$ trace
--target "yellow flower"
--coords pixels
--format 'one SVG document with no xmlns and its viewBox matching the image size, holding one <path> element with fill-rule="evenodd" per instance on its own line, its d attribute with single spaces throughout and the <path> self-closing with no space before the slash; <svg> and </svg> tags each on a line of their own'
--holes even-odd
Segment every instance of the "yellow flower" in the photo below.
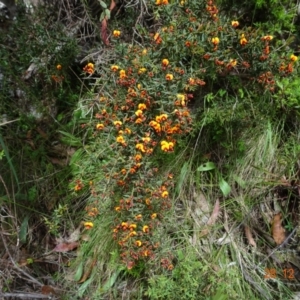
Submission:
<svg viewBox="0 0 300 300">
<path fill-rule="evenodd" d="M 273 36 L 269 35 L 262 37 L 262 40 L 265 41 L 271 41 L 273 38 Z"/>
<path fill-rule="evenodd" d="M 140 84 L 137 85 L 138 90 L 140 90 L 142 87 L 142 85 Z"/>
<path fill-rule="evenodd" d="M 132 231 L 137 228 L 137 225 L 135 224 L 130 224 L 129 229 Z"/>
<path fill-rule="evenodd" d="M 152 215 L 151 213 L 151 219 L 155 219 L 157 217 L 157 213 L 153 213 Z"/>
<path fill-rule="evenodd" d="M 246 39 L 244 34 L 243 33 L 240 40 L 240 44 L 243 46 L 247 44 L 248 43 L 247 39 Z"/>
<path fill-rule="evenodd" d="M 230 59 L 229 64 L 230 66 L 235 67 L 237 64 L 237 60 L 235 59 Z"/>
<path fill-rule="evenodd" d="M 149 231 L 149 226 L 148 225 L 144 225 L 142 229 L 142 230 L 144 233 L 148 233 Z"/>
<path fill-rule="evenodd" d="M 167 198 L 168 196 L 168 191 L 163 191 L 161 195 L 163 199 L 164 198 Z"/>
<path fill-rule="evenodd" d="M 129 128 L 125 128 L 125 133 L 127 134 L 131 134 L 132 132 Z"/>
<path fill-rule="evenodd" d="M 165 67 L 169 65 L 169 60 L 167 59 L 163 59 L 162 61 L 162 65 Z"/>
<path fill-rule="evenodd" d="M 84 222 L 84 224 L 83 224 L 85 228 L 86 229 L 90 229 L 94 227 L 94 224 L 91 222 Z"/>
<path fill-rule="evenodd" d="M 185 101 L 186 97 L 184 94 L 177 94 L 177 100 L 181 102 Z"/>
<path fill-rule="evenodd" d="M 143 49 L 142 51 L 142 55 L 145 56 L 147 53 L 147 49 Z"/>
<path fill-rule="evenodd" d="M 140 143 L 136 144 L 136 149 L 141 151 L 142 152 L 146 152 L 144 145 Z"/>
<path fill-rule="evenodd" d="M 140 103 L 139 105 L 138 103 L 138 109 L 141 110 L 146 110 L 147 108 L 147 107 L 144 103 Z"/>
<path fill-rule="evenodd" d="M 104 128 L 104 124 L 100 123 L 99 122 L 96 126 L 97 131 L 98 130 L 102 130 Z"/>
<path fill-rule="evenodd" d="M 142 243 L 140 240 L 136 240 L 138 241 L 135 241 L 135 245 L 139 247 L 143 244 Z"/>
<path fill-rule="evenodd" d="M 119 69 L 119 66 L 116 65 L 112 65 L 111 68 L 112 71 L 115 72 Z"/>
<path fill-rule="evenodd" d="M 135 231 L 131 231 L 129 234 L 130 237 L 136 236 L 137 234 L 137 232 Z"/>
<path fill-rule="evenodd" d="M 122 136 L 118 136 L 116 139 L 117 142 L 123 144 L 125 143 L 124 137 Z"/>
<path fill-rule="evenodd" d="M 213 37 L 211 41 L 213 44 L 213 45 L 217 46 L 218 45 L 220 41 L 218 37 Z"/>
<path fill-rule="evenodd" d="M 298 60 L 298 57 L 293 54 L 290 56 L 291 61 L 293 61 L 294 62 Z"/>
<path fill-rule="evenodd" d="M 134 158 L 136 162 L 137 161 L 140 161 L 142 159 L 142 155 L 140 154 L 136 154 Z"/>
<path fill-rule="evenodd" d="M 174 77 L 172 74 L 166 74 L 165 79 L 168 81 L 172 81 Z"/>
<path fill-rule="evenodd" d="M 146 205 L 150 205 L 151 203 L 151 201 L 148 197 L 145 201 Z"/>
<path fill-rule="evenodd" d="M 115 207 L 115 211 L 119 212 L 120 210 L 121 212 L 121 208 L 122 207 L 119 206 Z"/>
<path fill-rule="evenodd" d="M 152 140 L 151 139 L 150 137 L 144 137 L 142 138 L 143 142 L 148 143 Z"/>
<path fill-rule="evenodd" d="M 59 63 L 56 67 L 57 70 L 61 70 L 62 68 L 62 67 Z"/>
<path fill-rule="evenodd" d="M 120 75 L 121 80 L 122 79 L 126 78 L 126 71 L 122 69 L 122 71 L 121 69 L 119 73 Z"/>
<path fill-rule="evenodd" d="M 113 122 L 115 126 L 121 126 L 122 124 L 122 122 L 120 121 L 115 121 Z"/>
<path fill-rule="evenodd" d="M 156 116 L 156 122 L 160 123 L 166 120 L 167 120 L 168 116 L 167 114 L 161 114 L 163 115 Z"/>
<path fill-rule="evenodd" d="M 140 68 L 138 72 L 139 76 L 141 74 L 143 74 L 148 70 L 145 68 Z"/>
<path fill-rule="evenodd" d="M 116 30 L 113 31 L 113 36 L 117 38 L 120 36 L 121 32 L 122 31 Z"/>
<path fill-rule="evenodd" d="M 232 21 L 231 23 L 232 27 L 236 28 L 237 27 L 239 26 L 239 22 L 237 21 Z"/>
<path fill-rule="evenodd" d="M 143 115 L 143 111 L 139 109 L 135 112 L 135 114 L 137 117 L 141 117 Z"/>
<path fill-rule="evenodd" d="M 136 221 L 137 220 L 141 220 L 142 218 L 142 214 L 139 214 L 135 216 Z"/>
<path fill-rule="evenodd" d="M 94 64 L 92 63 L 88 63 L 83 69 L 83 71 L 87 72 L 85 73 L 93 74 L 94 72 Z"/>
</svg>

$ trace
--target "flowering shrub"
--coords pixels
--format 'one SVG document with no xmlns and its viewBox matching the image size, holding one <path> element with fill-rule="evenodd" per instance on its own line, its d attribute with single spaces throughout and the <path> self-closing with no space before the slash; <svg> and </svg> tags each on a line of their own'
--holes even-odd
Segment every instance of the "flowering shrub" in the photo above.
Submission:
<svg viewBox="0 0 300 300">
<path fill-rule="evenodd" d="M 96 213 L 88 213 L 86 222 L 90 222 L 107 214 L 114 214 L 114 223 L 111 228 L 111 234 L 119 248 L 121 260 L 131 270 L 139 261 L 153 260 L 159 256 L 160 242 L 159 237 L 155 233 L 163 223 L 167 211 L 172 205 L 172 174 L 168 174 L 165 178 L 161 178 L 162 170 L 154 162 L 153 158 L 158 156 L 163 158 L 177 150 L 178 144 L 193 128 L 193 116 L 191 109 L 197 100 L 201 105 L 209 92 L 219 96 L 216 86 L 221 83 L 227 87 L 227 93 L 234 95 L 248 87 L 252 90 L 252 97 L 258 97 L 263 93 L 271 95 L 277 92 L 276 81 L 292 75 L 298 58 L 292 53 L 278 53 L 276 37 L 254 28 L 242 28 L 238 20 L 231 20 L 221 15 L 214 1 L 209 1 L 182 1 L 172 5 L 165 1 L 156 1 L 153 5 L 154 13 L 166 16 L 163 20 L 163 26 L 155 33 L 147 34 L 141 29 L 141 35 L 144 39 L 144 44 L 125 45 L 122 38 L 121 30 L 114 30 L 112 40 L 118 58 L 109 65 L 101 65 L 100 69 L 89 63 L 83 70 L 90 74 L 96 73 L 98 77 L 94 91 L 96 100 L 89 105 L 87 114 L 91 115 L 91 120 L 84 125 L 87 130 L 91 147 L 87 161 L 95 163 L 98 151 L 108 159 L 93 167 L 93 171 L 85 172 L 85 179 L 77 178 L 73 189 L 77 192 L 85 188 L 83 182 L 94 181 L 90 187 L 91 199 L 97 199 L 94 206 Z M 161 266 L 169 270 L 173 268 L 172 255 L 160 258 Z M 97 182 L 94 177 L 98 170 L 104 174 L 102 179 Z M 216 100 L 225 102 L 222 96 Z M 90 229 L 93 223 L 85 223 Z"/>
</svg>

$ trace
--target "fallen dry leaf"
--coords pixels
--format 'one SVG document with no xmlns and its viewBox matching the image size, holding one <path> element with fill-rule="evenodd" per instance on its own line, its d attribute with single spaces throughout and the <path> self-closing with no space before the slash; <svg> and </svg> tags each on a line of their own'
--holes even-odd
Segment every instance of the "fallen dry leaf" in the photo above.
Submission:
<svg viewBox="0 0 300 300">
<path fill-rule="evenodd" d="M 245 226 L 245 234 L 250 245 L 254 247 L 257 247 L 256 243 L 252 235 L 252 233 L 249 227 L 247 226 Z"/>
<path fill-rule="evenodd" d="M 207 235 L 209 233 L 210 229 L 211 226 L 214 225 L 219 215 L 220 209 L 220 204 L 219 199 L 217 199 L 212 213 L 206 224 L 206 228 L 203 229 L 200 233 L 200 237 Z"/>
<path fill-rule="evenodd" d="M 41 292 L 42 294 L 47 295 L 57 295 L 57 293 L 53 287 L 48 285 L 44 285 L 43 287 L 42 285 Z"/>
<path fill-rule="evenodd" d="M 218 217 L 220 209 L 220 204 L 219 199 L 217 199 L 212 213 L 206 225 L 214 225 Z"/>
<path fill-rule="evenodd" d="M 77 242 L 73 242 L 69 243 L 61 243 L 56 246 L 53 250 L 55 252 L 66 252 L 71 251 L 78 247 L 79 243 Z"/>
<path fill-rule="evenodd" d="M 107 27 L 107 22 L 106 18 L 104 18 L 101 23 L 101 38 L 104 44 L 108 46 L 109 44 L 108 38 Z"/>
<path fill-rule="evenodd" d="M 285 230 L 282 225 L 282 217 L 281 213 L 277 214 L 276 214 L 273 219 L 272 230 L 272 234 L 273 238 L 277 245 L 279 245 L 283 243 L 286 237 L 285 234 Z"/>
</svg>

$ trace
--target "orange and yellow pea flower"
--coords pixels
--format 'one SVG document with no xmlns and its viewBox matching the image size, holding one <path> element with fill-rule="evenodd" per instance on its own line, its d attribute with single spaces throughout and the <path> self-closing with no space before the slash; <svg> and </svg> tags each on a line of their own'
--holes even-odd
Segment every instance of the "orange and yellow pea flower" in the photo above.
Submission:
<svg viewBox="0 0 300 300">
<path fill-rule="evenodd" d="M 95 70 L 94 68 L 94 64 L 92 63 L 88 63 L 83 69 L 83 71 L 91 75 L 92 74 L 93 74 Z"/>
<path fill-rule="evenodd" d="M 157 115 L 155 119 L 156 121 L 156 122 L 160 123 L 165 121 L 166 119 L 167 121 L 168 115 L 166 114 L 162 114 L 158 116 Z"/>
<path fill-rule="evenodd" d="M 58 64 L 56 67 L 57 70 L 61 70 L 62 69 L 62 65 Z"/>
<path fill-rule="evenodd" d="M 211 40 L 212 44 L 215 46 L 217 46 L 220 42 L 219 38 L 217 37 L 213 37 Z"/>
<path fill-rule="evenodd" d="M 114 65 L 112 65 L 111 68 L 112 71 L 114 72 L 118 71 L 119 67 L 120 66 Z"/>
<path fill-rule="evenodd" d="M 143 103 L 139 103 L 138 105 L 138 109 L 141 110 L 146 110 L 147 108 L 147 106 Z"/>
<path fill-rule="evenodd" d="M 136 240 L 138 241 L 135 241 L 135 245 L 138 247 L 142 246 L 142 242 L 140 240 Z"/>
<path fill-rule="evenodd" d="M 83 224 L 85 228 L 86 229 L 90 229 L 94 227 L 94 224 L 91 222 L 84 222 Z"/>
<path fill-rule="evenodd" d="M 119 143 L 124 144 L 125 142 L 125 140 L 123 136 L 117 136 L 116 141 Z"/>
<path fill-rule="evenodd" d="M 115 121 L 112 123 L 116 126 L 121 126 L 122 124 L 122 122 L 118 120 L 116 121 Z"/>
<path fill-rule="evenodd" d="M 152 213 L 154 214 L 151 214 L 150 218 L 151 216 L 151 219 L 153 219 L 157 218 L 157 213 Z"/>
<path fill-rule="evenodd" d="M 144 143 L 148 143 L 152 140 L 151 139 L 148 135 L 147 137 L 143 137 L 142 139 Z"/>
<path fill-rule="evenodd" d="M 149 231 L 149 226 L 148 225 L 144 225 L 142 229 L 142 230 L 144 233 L 148 233 Z"/>
<path fill-rule="evenodd" d="M 138 73 L 139 75 L 143 74 L 148 70 L 145 68 L 140 68 L 138 71 Z"/>
<path fill-rule="evenodd" d="M 168 0 L 156 0 L 155 4 L 158 5 L 165 5 L 169 4 Z"/>
<path fill-rule="evenodd" d="M 174 78 L 173 74 L 168 74 L 170 73 L 166 74 L 165 79 L 168 81 L 172 81 Z"/>
<path fill-rule="evenodd" d="M 298 60 L 298 57 L 293 54 L 290 56 L 290 60 L 294 62 Z"/>
<path fill-rule="evenodd" d="M 240 43 L 243 47 L 245 45 L 249 42 L 248 41 L 245 37 L 245 34 L 242 34 L 241 36 Z"/>
<path fill-rule="evenodd" d="M 263 39 L 260 40 L 267 41 L 271 41 L 273 38 L 273 36 L 269 35 L 267 35 L 261 38 Z"/>
<path fill-rule="evenodd" d="M 142 214 L 139 214 L 135 216 L 135 220 L 139 220 L 138 221 L 142 219 Z"/>
<path fill-rule="evenodd" d="M 234 27 L 235 28 L 239 26 L 239 22 L 234 20 L 231 22 L 232 27 Z"/>
<path fill-rule="evenodd" d="M 167 198 L 169 194 L 168 191 L 163 191 L 161 194 L 162 198 Z"/>
<path fill-rule="evenodd" d="M 99 122 L 96 126 L 97 131 L 98 130 L 102 130 L 104 128 L 104 124 L 100 123 Z"/>
<path fill-rule="evenodd" d="M 138 117 L 142 117 L 143 115 L 143 111 L 139 109 L 136 111 L 135 110 L 135 115 Z"/>
<path fill-rule="evenodd" d="M 126 71 L 122 69 L 121 71 L 120 69 L 119 76 L 121 79 L 122 79 L 126 78 Z"/>
<path fill-rule="evenodd" d="M 137 144 L 136 145 L 136 149 L 144 153 L 145 151 L 146 153 L 145 146 L 143 144 L 139 143 Z"/>
<path fill-rule="evenodd" d="M 114 30 L 113 32 L 113 36 L 117 38 L 121 35 L 121 31 L 117 30 Z"/>
<path fill-rule="evenodd" d="M 169 60 L 167 59 L 163 59 L 162 61 L 162 65 L 165 67 L 167 67 L 169 64 Z"/>
</svg>

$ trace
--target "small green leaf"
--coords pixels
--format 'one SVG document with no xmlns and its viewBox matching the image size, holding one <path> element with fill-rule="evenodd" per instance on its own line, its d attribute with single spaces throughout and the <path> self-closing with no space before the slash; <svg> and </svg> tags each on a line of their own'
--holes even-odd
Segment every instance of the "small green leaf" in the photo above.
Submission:
<svg viewBox="0 0 300 300">
<path fill-rule="evenodd" d="M 75 137 L 75 136 L 67 132 L 59 131 L 59 133 L 61 133 L 63 135 L 60 140 L 64 143 L 70 146 L 82 146 L 82 143 L 80 139 Z"/>
<path fill-rule="evenodd" d="M 107 8 L 107 4 L 103 1 L 99 0 L 101 6 L 105 9 Z"/>
<path fill-rule="evenodd" d="M 19 236 L 20 242 L 24 244 L 25 242 L 26 244 L 27 232 L 28 228 L 28 224 L 29 216 L 27 215 L 24 219 L 20 227 Z"/>
<path fill-rule="evenodd" d="M 105 9 L 105 14 L 108 19 L 110 19 L 111 13 L 110 15 L 110 10 L 109 9 Z"/>
<path fill-rule="evenodd" d="M 120 272 L 120 270 L 119 270 L 115 272 L 114 272 L 106 282 L 103 286 L 103 288 L 101 290 L 104 292 L 108 291 L 115 283 L 116 280 Z"/>
<path fill-rule="evenodd" d="M 105 15 L 104 11 L 103 11 L 100 16 L 100 22 L 102 22 L 104 20 L 105 16 Z"/>
<path fill-rule="evenodd" d="M 79 265 L 77 270 L 74 276 L 74 279 L 76 282 L 80 280 L 82 276 L 83 272 L 83 263 L 82 261 Z"/>
<path fill-rule="evenodd" d="M 197 168 L 197 171 L 202 171 L 200 172 L 212 170 L 216 168 L 215 164 L 212 162 L 209 162 L 205 163 L 201 165 Z"/>
<path fill-rule="evenodd" d="M 231 188 L 227 182 L 222 178 L 221 178 L 219 182 L 219 185 L 222 192 L 225 197 L 228 196 L 229 192 L 230 194 Z"/>
</svg>

